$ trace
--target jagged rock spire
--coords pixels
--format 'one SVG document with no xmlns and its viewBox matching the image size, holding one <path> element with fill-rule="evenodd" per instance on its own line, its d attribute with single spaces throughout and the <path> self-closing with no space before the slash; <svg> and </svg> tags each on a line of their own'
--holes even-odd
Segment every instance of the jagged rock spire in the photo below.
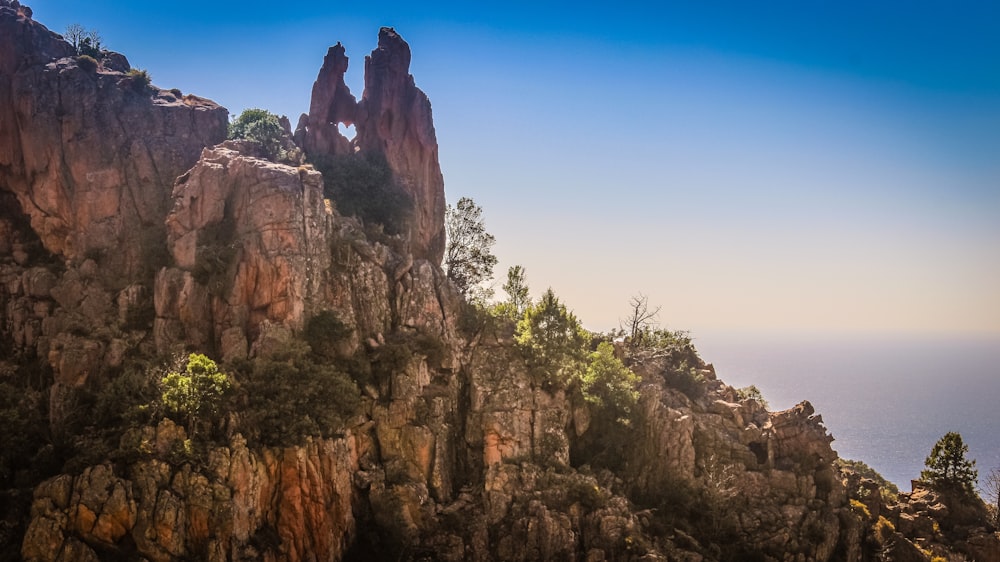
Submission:
<svg viewBox="0 0 1000 562">
<path fill-rule="evenodd" d="M 360 102 L 356 102 L 343 80 L 349 62 L 340 43 L 330 48 L 313 89 L 309 115 L 303 116 L 298 134 L 304 149 L 311 158 L 342 154 L 355 150 L 365 153 L 376 153 L 384 156 L 400 185 L 413 199 L 414 207 L 408 230 L 412 253 L 417 258 L 440 264 L 445 250 L 444 216 L 445 212 L 444 184 L 438 159 L 438 150 L 429 99 L 415 84 L 409 69 L 411 55 L 409 46 L 393 28 L 383 27 L 379 33 L 378 47 L 365 60 L 365 89 Z M 356 136 L 352 143 L 336 129 L 339 123 L 356 126 Z"/>
</svg>

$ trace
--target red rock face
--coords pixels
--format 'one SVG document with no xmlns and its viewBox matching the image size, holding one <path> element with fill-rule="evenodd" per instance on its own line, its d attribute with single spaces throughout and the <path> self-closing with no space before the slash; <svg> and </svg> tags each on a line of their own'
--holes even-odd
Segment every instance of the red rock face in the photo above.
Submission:
<svg viewBox="0 0 1000 562">
<path fill-rule="evenodd" d="M 303 146 L 311 158 L 349 153 L 355 151 L 384 155 L 400 186 L 413 198 L 414 206 L 408 230 L 413 257 L 441 264 L 445 247 L 444 217 L 445 213 L 444 183 L 438 160 L 438 150 L 430 103 L 427 97 L 415 84 L 409 69 L 411 54 L 408 44 L 391 28 L 381 28 L 377 47 L 365 60 L 365 91 L 357 104 L 342 80 L 349 63 L 339 43 L 328 52 L 313 89 L 310 114 L 304 118 L 305 129 L 299 133 Z M 337 131 L 337 123 L 355 124 L 356 136 L 352 143 Z"/>
<path fill-rule="evenodd" d="M 107 69 L 87 70 L 77 65 L 72 47 L 61 38 L 8 5 L 0 7 L 0 189 L 13 192 L 47 250 L 72 262 L 101 255 L 103 269 L 124 281 L 134 281 L 151 273 L 145 266 L 155 239 L 161 237 L 173 180 L 196 161 L 202 148 L 225 139 L 228 111 L 210 101 L 151 88 L 139 88 L 125 74 Z M 160 233 L 160 237 L 143 235 L 149 232 Z"/>
</svg>

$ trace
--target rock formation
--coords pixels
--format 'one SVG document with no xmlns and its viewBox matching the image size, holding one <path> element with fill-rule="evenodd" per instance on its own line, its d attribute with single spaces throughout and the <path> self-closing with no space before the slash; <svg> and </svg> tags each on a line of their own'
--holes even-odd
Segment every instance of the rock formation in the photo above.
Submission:
<svg viewBox="0 0 1000 562">
<path fill-rule="evenodd" d="M 0 363 L 0 406 L 4 412 L 31 410 L 34 397 L 48 391 L 48 408 L 33 408 L 59 438 L 12 460 L 0 449 L 0 481 L 0 536 L 29 561 L 130 559 L 179 560 L 685 560 L 873 561 L 880 536 L 894 540 L 894 555 L 930 560 L 924 549 L 992 561 L 998 537 L 940 497 L 917 489 L 893 507 L 856 493 L 866 487 L 835 470 L 830 436 L 808 402 L 774 413 L 721 382 L 689 345 L 673 352 L 631 358 L 642 381 L 638 403 L 613 459 L 601 457 L 599 416 L 574 388 L 540 386 L 511 340 L 512 326 L 501 320 L 484 323 L 461 298 L 439 267 L 443 245 L 443 192 L 429 104 L 408 74 L 409 48 L 392 29 L 381 29 L 378 47 L 366 61 L 366 92 L 357 103 L 342 81 L 348 63 L 341 46 L 331 47 L 313 91 L 313 103 L 296 136 L 310 156 L 373 153 L 383 156 L 416 203 L 410 229 L 401 237 L 388 236 L 336 211 L 315 168 L 263 160 L 246 142 L 222 141 L 226 111 L 209 101 L 145 86 L 114 69 L 122 60 L 109 54 L 95 70 L 84 68 L 66 43 L 30 19 L 30 12 L 13 0 L 0 0 Z M 195 437 L 173 423 L 154 397 L 126 407 L 166 373 L 151 357 L 183 350 L 208 353 L 234 374 L 235 385 L 250 385 L 246 364 L 277 367 L 267 374 L 296 372 L 291 350 L 305 350 L 311 319 L 326 317 L 330 349 L 311 357 L 316 370 L 346 376 L 354 407 L 334 429 L 267 444 L 251 421 L 253 408 L 280 400 L 276 395 L 241 396 Z M 358 135 L 350 142 L 337 132 L 337 123 L 355 123 Z M 114 418 L 114 426 L 88 426 L 97 415 Z M 283 403 L 282 419 L 302 414 Z M 275 374 L 268 389 L 289 381 Z"/>
<path fill-rule="evenodd" d="M 436 265 L 440 265 L 445 249 L 444 214 L 445 210 L 443 179 L 438 160 L 438 150 L 429 100 L 416 86 L 409 69 L 411 57 L 409 46 L 392 28 L 382 28 L 379 33 L 378 46 L 365 61 L 365 90 L 358 104 L 344 82 L 343 76 L 348 67 L 348 60 L 340 43 L 330 48 L 313 88 L 310 113 L 301 120 L 297 135 L 310 159 L 355 152 L 383 155 L 400 185 L 412 199 L 414 206 L 408 230 L 411 252 L 416 259 L 425 259 Z M 339 133 L 338 124 L 355 125 L 356 136 L 352 143 Z"/>
</svg>

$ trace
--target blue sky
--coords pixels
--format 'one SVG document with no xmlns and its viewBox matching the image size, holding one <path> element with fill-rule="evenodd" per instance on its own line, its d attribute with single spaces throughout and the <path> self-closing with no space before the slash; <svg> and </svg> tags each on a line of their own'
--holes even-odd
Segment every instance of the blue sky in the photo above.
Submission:
<svg viewBox="0 0 1000 562">
<path fill-rule="evenodd" d="M 74 22 L 101 30 L 107 46 L 126 54 L 134 66 L 148 69 L 157 85 L 211 97 L 234 112 L 261 106 L 298 120 L 328 46 L 342 40 L 352 61 L 347 83 L 360 96 L 364 55 L 374 47 L 379 25 L 394 25 L 412 47 L 414 79 L 432 100 L 449 201 L 470 195 L 483 207 L 488 229 L 497 236 L 498 288 L 507 265 L 523 264 L 536 296 L 550 285 L 591 329 L 610 329 L 624 313 L 629 296 L 641 291 L 660 306 L 664 326 L 695 331 L 971 332 L 1000 334 L 1000 5 L 994 2 L 787 2 L 547 3 L 281 2 L 146 3 L 115 0 L 35 0 L 35 17 L 57 32 Z"/>
</svg>

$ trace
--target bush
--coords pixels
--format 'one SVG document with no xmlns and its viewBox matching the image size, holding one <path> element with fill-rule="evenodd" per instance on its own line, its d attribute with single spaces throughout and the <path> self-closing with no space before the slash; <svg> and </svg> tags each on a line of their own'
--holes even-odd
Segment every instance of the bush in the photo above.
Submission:
<svg viewBox="0 0 1000 562">
<path fill-rule="evenodd" d="M 559 302 L 550 288 L 537 303 L 528 307 L 522 319 L 518 322 L 514 337 L 517 346 L 524 355 L 534 380 L 547 386 L 564 387 L 572 380 L 580 376 L 584 367 L 589 337 L 582 328 L 575 315 Z"/>
<path fill-rule="evenodd" d="M 678 390 L 693 400 L 697 400 L 705 396 L 706 392 L 705 385 L 705 378 L 693 367 L 691 367 L 686 364 L 683 364 L 677 368 L 668 368 L 663 374 L 665 382 L 670 386 Z"/>
<path fill-rule="evenodd" d="M 288 355 L 256 360 L 249 364 L 250 369 L 240 373 L 241 389 L 246 406 L 246 432 L 262 444 L 270 446 L 283 446 L 301 443 L 307 437 L 331 437 L 342 431 L 346 420 L 357 412 L 360 402 L 360 393 L 356 384 L 344 373 L 332 365 L 318 364 L 298 350 L 292 349 Z"/>
<path fill-rule="evenodd" d="M 343 323 L 335 313 L 328 310 L 324 310 L 311 317 L 306 323 L 303 335 L 313 354 L 318 358 L 328 362 L 337 358 L 337 343 L 349 339 L 353 333 L 352 329 Z"/>
<path fill-rule="evenodd" d="M 224 395 L 230 386 L 228 376 L 218 371 L 216 363 L 204 355 L 191 353 L 184 373 L 170 372 L 162 379 L 161 384 L 163 389 L 161 397 L 162 402 L 167 411 L 180 415 L 184 419 L 189 436 L 193 438 L 201 421 L 211 421 L 218 413 Z"/>
<path fill-rule="evenodd" d="M 131 89 L 137 93 L 141 94 L 145 94 L 149 92 L 151 84 L 151 76 L 146 70 L 132 68 L 126 74 L 126 78 Z"/>
<path fill-rule="evenodd" d="M 228 138 L 236 140 L 248 140 L 257 144 L 266 158 L 276 161 L 284 157 L 283 142 L 285 132 L 277 116 L 264 109 L 252 108 L 243 111 L 229 126 Z"/>
<path fill-rule="evenodd" d="M 763 396 L 760 390 L 754 385 L 750 385 L 748 386 L 736 389 L 737 398 L 741 401 L 748 400 L 752 400 L 758 402 L 765 410 L 770 408 L 767 401 Z"/>
<path fill-rule="evenodd" d="M 624 365 L 614 354 L 614 346 L 608 342 L 601 342 L 596 351 L 590 354 L 588 366 L 582 377 L 581 390 L 586 401 L 598 407 L 605 416 L 621 424 L 628 424 L 631 413 L 639 397 L 638 386 L 641 379 Z"/>
<path fill-rule="evenodd" d="M 318 158 L 311 163 L 322 173 L 324 179 L 325 197 L 332 200 L 340 213 L 358 218 L 367 223 L 382 225 L 386 233 L 392 235 L 405 233 L 413 207 L 413 200 L 397 183 L 385 157 L 379 154 L 352 154 Z"/>
<path fill-rule="evenodd" d="M 89 55 L 81 55 L 76 58 L 78 67 L 88 72 L 93 72 L 97 70 L 99 65 L 98 61 L 93 57 Z"/>
</svg>

